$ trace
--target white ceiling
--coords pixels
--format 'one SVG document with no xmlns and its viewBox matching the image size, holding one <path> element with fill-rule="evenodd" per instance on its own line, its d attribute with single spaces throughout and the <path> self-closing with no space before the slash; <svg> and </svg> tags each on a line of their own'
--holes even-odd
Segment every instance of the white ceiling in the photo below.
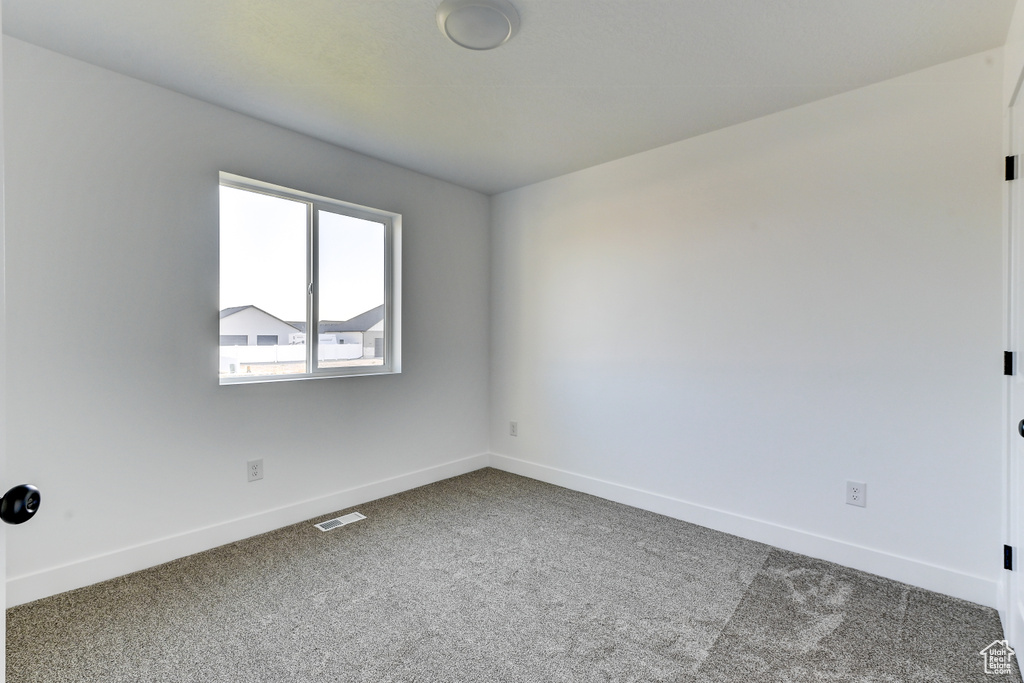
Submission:
<svg viewBox="0 0 1024 683">
<path fill-rule="evenodd" d="M 459 48 L 440 35 L 434 16 L 437 0 L 2 0 L 5 34 L 486 193 L 507 190 L 689 137 L 1004 44 L 1015 0 L 513 0 L 523 22 L 516 38 L 498 49 L 480 53 Z"/>
</svg>

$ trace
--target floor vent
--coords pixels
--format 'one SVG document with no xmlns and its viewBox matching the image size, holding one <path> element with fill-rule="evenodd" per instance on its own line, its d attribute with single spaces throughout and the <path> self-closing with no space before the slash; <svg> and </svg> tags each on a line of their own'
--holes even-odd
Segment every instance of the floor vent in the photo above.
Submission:
<svg viewBox="0 0 1024 683">
<path fill-rule="evenodd" d="M 347 525 L 367 518 L 359 512 L 354 512 L 343 516 L 329 520 L 313 525 L 317 528 L 324 532 Z"/>
</svg>

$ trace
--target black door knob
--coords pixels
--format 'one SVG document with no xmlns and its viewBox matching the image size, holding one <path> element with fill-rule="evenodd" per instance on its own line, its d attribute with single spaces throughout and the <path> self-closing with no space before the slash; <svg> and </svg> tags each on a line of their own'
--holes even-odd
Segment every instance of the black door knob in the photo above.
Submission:
<svg viewBox="0 0 1024 683">
<path fill-rule="evenodd" d="M 32 518 L 38 510 L 41 500 L 40 492 L 36 487 L 28 484 L 21 484 L 10 489 L 0 500 L 0 520 L 9 524 L 21 524 Z"/>
<path fill-rule="evenodd" d="M 1018 431 L 1021 436 L 1024 437 L 1024 419 L 1022 419 L 1019 424 L 1018 427 Z"/>
</svg>

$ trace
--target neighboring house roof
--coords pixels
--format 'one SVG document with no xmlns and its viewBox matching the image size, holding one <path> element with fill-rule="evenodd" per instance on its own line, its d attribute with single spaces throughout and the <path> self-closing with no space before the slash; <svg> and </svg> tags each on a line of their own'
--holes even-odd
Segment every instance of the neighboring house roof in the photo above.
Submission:
<svg viewBox="0 0 1024 683">
<path fill-rule="evenodd" d="M 344 321 L 321 321 L 318 325 L 318 333 L 343 332 L 365 332 L 382 321 L 384 316 L 384 308 L 383 304 Z M 288 322 L 302 332 L 306 332 L 306 322 Z"/>
<path fill-rule="evenodd" d="M 323 321 L 318 325 L 320 332 L 366 331 L 383 320 L 384 314 L 384 307 L 383 304 L 345 321 Z"/>
<path fill-rule="evenodd" d="M 223 319 L 244 310 L 251 308 L 265 315 L 292 327 L 296 327 L 294 323 L 287 322 L 271 314 L 260 308 L 253 305 L 247 305 L 245 306 L 230 307 L 220 311 L 220 319 Z"/>
<path fill-rule="evenodd" d="M 220 318 L 222 319 L 240 311 L 249 308 L 253 306 L 238 306 L 224 309 L 220 311 Z"/>
</svg>

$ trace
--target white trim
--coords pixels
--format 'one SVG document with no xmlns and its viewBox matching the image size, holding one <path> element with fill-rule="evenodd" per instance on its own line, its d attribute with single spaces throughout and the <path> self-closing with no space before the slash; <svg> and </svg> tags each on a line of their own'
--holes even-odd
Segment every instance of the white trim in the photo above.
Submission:
<svg viewBox="0 0 1024 683">
<path fill-rule="evenodd" d="M 21 604 L 110 579 L 297 523 L 329 513 L 480 469 L 488 465 L 489 457 L 486 453 L 457 460 L 244 517 L 148 542 L 32 573 L 7 578 L 7 607 Z"/>
<path fill-rule="evenodd" d="M 3 46 L 2 30 L 0 30 L 0 434 L 7 435 L 6 393 L 7 395 L 6 374 L 6 264 L 5 201 L 4 197 L 5 175 L 3 102 L 4 98 L 4 86 L 2 60 Z M 0 436 L 0 474 L 8 485 L 12 483 L 7 478 L 7 461 L 6 436 Z M 6 529 L 0 529 L 0 575 L 5 576 L 6 566 Z M 0 657 L 6 661 L 5 651 L 6 645 L 6 629 L 0 632 Z M 5 603 L 4 587 L 0 585 L 0 604 Z M 0 683 L 5 682 L 5 671 L 0 668 Z"/>
<path fill-rule="evenodd" d="M 221 171 L 219 175 L 219 186 L 300 203 L 306 205 L 306 250 L 307 254 L 306 331 L 305 343 L 306 359 L 306 372 L 283 375 L 225 375 L 218 372 L 220 386 L 271 383 L 354 376 L 401 374 L 401 345 L 396 336 L 400 334 L 401 307 L 401 214 L 364 206 Z M 316 332 L 319 322 L 319 284 L 321 280 L 319 270 L 319 212 L 332 213 L 383 225 L 384 233 L 384 296 L 383 307 L 384 351 L 381 365 L 361 365 L 326 368 L 317 368 L 319 336 Z M 262 312 L 277 317 L 267 311 Z"/>
<path fill-rule="evenodd" d="M 809 556 L 821 559 L 990 607 L 998 606 L 999 582 L 900 556 L 729 512 L 692 503 L 668 496 L 502 455 L 492 454 L 490 460 L 491 467 L 628 505 Z"/>
<path fill-rule="evenodd" d="M 1024 607 L 1022 603 L 1022 582 L 1019 563 L 1023 536 L 1020 526 L 1022 493 L 1019 489 L 1021 463 L 1015 456 L 1017 449 L 1016 423 L 1020 410 L 1021 389 L 1018 376 L 1021 372 L 1021 329 L 1019 292 L 1022 284 L 1022 270 L 1020 240 L 1022 236 L 1021 213 L 1020 165 L 1018 160 L 1018 179 L 1011 183 L 1003 182 L 1003 244 L 1005 251 L 1003 262 L 1004 292 L 1004 331 L 1007 350 L 1014 352 L 1015 376 L 1006 377 L 1003 386 L 1003 417 L 1004 433 L 1002 459 L 1003 488 L 1001 524 L 1004 542 L 1013 548 L 1014 572 L 1003 571 L 999 583 L 998 607 L 1005 636 L 1013 647 L 1020 647 L 1024 633 Z M 1004 113 L 1003 126 L 1004 149 L 1007 155 L 1017 155 L 1021 148 L 1021 108 L 1024 104 L 1019 101 L 1024 72 L 1018 49 L 1004 50 L 1004 77 L 1013 73 L 1015 86 Z"/>
<path fill-rule="evenodd" d="M 48 569 L 7 579 L 7 607 L 13 606 L 114 578 L 319 516 L 490 466 L 490 467 L 589 494 L 809 556 L 815 557 L 990 607 L 999 606 L 999 582 L 904 557 L 659 494 L 498 454 L 479 454 L 241 518 L 140 544 Z"/>
</svg>

